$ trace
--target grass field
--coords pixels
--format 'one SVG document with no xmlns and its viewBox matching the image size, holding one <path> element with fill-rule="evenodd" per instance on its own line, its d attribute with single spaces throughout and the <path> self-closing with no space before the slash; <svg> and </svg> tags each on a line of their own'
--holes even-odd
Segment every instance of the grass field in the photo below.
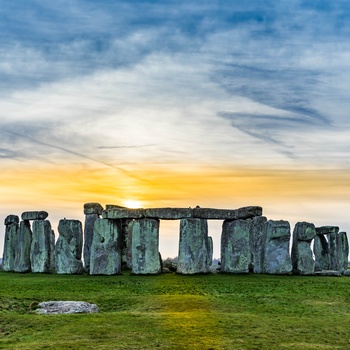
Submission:
<svg viewBox="0 0 350 350">
<path fill-rule="evenodd" d="M 350 349 L 350 278 L 252 275 L 226 275 L 222 274 L 185 276 L 177 274 L 153 276 L 90 276 L 19 274 L 0 272 L 0 349 L 199 349 L 203 350 L 222 349 Z M 37 315 L 32 309 L 36 302 L 51 300 L 80 300 L 97 304 L 102 311 L 98 314 L 70 315 Z"/>
</svg>

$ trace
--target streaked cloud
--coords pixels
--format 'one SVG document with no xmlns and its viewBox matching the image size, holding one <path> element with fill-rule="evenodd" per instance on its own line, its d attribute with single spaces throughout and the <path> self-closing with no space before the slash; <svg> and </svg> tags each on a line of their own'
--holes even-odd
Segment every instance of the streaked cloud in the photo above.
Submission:
<svg viewBox="0 0 350 350">
<path fill-rule="evenodd" d="M 136 1 L 83 0 L 32 1 L 19 0 L 1 3 L 0 16 L 0 160 L 3 174 L 1 191 L 5 198 L 14 197 L 13 203 L 21 201 L 21 193 L 60 206 L 66 199 L 63 188 L 75 195 L 74 203 L 83 200 L 127 200 L 127 195 L 143 198 L 147 203 L 178 204 L 187 197 L 196 202 L 203 198 L 213 206 L 235 206 L 258 200 L 271 199 L 274 213 L 284 200 L 277 195 L 267 196 L 268 191 L 284 193 L 283 184 L 293 187 L 300 201 L 304 201 L 303 193 L 312 187 L 312 178 L 317 178 L 315 193 L 308 192 L 308 198 L 332 197 L 334 208 L 344 203 L 341 188 L 348 194 L 348 184 L 342 179 L 350 167 L 349 131 L 350 87 L 349 1 L 253 0 L 248 2 L 234 1 Z M 324 190 L 318 177 L 319 171 L 328 171 L 327 179 L 342 178 L 335 190 L 329 180 Z M 32 182 L 38 174 L 34 169 L 39 169 L 40 178 L 30 190 L 23 186 Z M 246 203 L 243 194 L 236 202 L 236 192 L 247 191 Z M 17 183 L 11 180 L 11 172 L 18 174 Z M 325 191 L 325 197 L 316 197 L 316 191 Z M 281 187 L 273 187 L 276 176 Z M 267 170 L 269 181 L 262 181 Z M 302 174 L 311 174 L 305 182 Z M 293 183 L 294 174 L 299 183 Z M 267 188 L 261 197 L 263 185 Z"/>
</svg>

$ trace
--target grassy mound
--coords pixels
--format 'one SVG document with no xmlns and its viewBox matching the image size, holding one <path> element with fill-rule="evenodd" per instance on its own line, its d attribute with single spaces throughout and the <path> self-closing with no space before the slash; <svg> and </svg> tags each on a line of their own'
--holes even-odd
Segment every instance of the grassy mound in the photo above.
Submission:
<svg viewBox="0 0 350 350">
<path fill-rule="evenodd" d="M 0 348 L 7 349 L 196 349 L 204 350 L 215 349 L 269 349 L 350 349 L 350 278 L 252 275 L 210 275 L 184 276 L 175 274 L 155 276 L 89 276 L 18 274 L 0 272 Z M 70 300 L 85 301 L 97 304 L 102 311 L 98 314 L 70 315 L 38 315 L 34 312 L 38 302 L 50 300 Z"/>
</svg>

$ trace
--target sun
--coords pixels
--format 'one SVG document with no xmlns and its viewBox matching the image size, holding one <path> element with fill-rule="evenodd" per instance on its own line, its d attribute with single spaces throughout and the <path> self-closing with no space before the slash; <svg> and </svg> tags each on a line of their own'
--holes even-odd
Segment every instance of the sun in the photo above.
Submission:
<svg viewBox="0 0 350 350">
<path fill-rule="evenodd" d="M 126 200 L 122 203 L 128 208 L 135 209 L 137 208 L 141 208 L 142 206 L 141 202 L 136 200 Z"/>
</svg>

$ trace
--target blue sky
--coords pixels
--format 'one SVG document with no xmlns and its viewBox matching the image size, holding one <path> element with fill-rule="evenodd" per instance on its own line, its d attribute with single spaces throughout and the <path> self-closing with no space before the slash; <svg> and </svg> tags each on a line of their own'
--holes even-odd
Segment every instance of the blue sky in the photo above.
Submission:
<svg viewBox="0 0 350 350">
<path fill-rule="evenodd" d="M 161 172 L 184 171 L 207 174 L 203 169 L 211 169 L 214 174 L 224 174 L 223 179 L 238 169 L 261 172 L 277 172 L 308 172 L 317 176 L 317 197 L 307 199 L 317 203 L 316 215 L 308 208 L 311 219 L 319 219 L 333 207 L 329 221 L 343 217 L 346 229 L 346 212 L 340 214 L 340 209 L 350 210 L 345 197 L 350 193 L 346 178 L 350 168 L 350 116 L 350 2 L 341 0 L 329 1 L 265 0 L 236 1 L 158 1 L 0 0 L 0 161 L 6 177 L 2 178 L 3 216 L 10 211 L 28 210 L 31 203 L 28 198 L 40 197 L 55 181 L 51 175 L 42 180 L 46 184 L 29 191 L 10 192 L 7 180 L 18 170 L 30 168 L 51 168 L 54 174 L 56 167 L 79 168 L 81 174 L 112 171 L 119 186 L 113 187 L 113 199 L 126 188 L 131 191 L 137 181 L 147 186 L 147 178 L 141 170 L 148 168 Z M 43 207 L 49 201 L 52 208 L 57 207 L 57 216 L 63 216 L 77 204 L 63 205 L 64 196 L 53 194 L 37 203 Z M 267 206 L 271 216 L 281 215 L 284 201 L 264 202 L 263 190 L 260 195 L 251 197 L 252 204 Z M 248 204 L 249 200 L 235 201 L 234 190 L 226 200 L 211 190 L 212 206 L 238 206 Z M 24 172 L 18 181 L 32 183 L 34 174 Z M 319 184 L 321 170 L 328 180 L 325 188 Z M 164 195 L 163 204 L 177 205 Z M 101 198 L 95 192 L 90 192 L 91 201 Z M 28 199 L 19 205 L 21 192 Z M 293 220 L 302 215 L 295 209 Z M 339 187 L 333 191 L 332 177 Z M 305 202 L 300 189 L 299 200 Z M 198 198 L 189 194 L 189 201 Z"/>
</svg>

